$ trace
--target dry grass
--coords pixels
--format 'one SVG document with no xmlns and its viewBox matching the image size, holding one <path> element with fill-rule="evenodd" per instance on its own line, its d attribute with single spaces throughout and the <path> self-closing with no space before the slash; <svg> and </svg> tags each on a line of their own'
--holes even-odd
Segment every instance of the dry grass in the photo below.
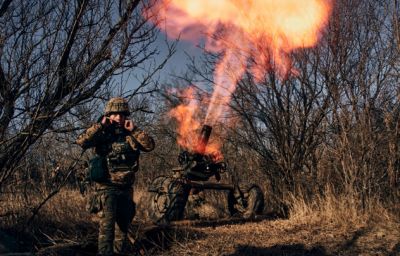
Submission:
<svg viewBox="0 0 400 256">
<path fill-rule="evenodd" d="M 85 212 L 86 197 L 84 197 L 76 190 L 64 188 L 47 202 L 40 210 L 38 216 L 37 214 L 36 219 L 50 219 L 55 223 L 76 223 L 85 220 L 89 216 Z M 16 219 L 23 222 L 23 219 L 29 218 L 32 214 L 32 210 L 40 204 L 50 192 L 33 192 L 25 194 L 16 192 L 17 193 L 6 193 L 1 195 L 2 208 L 1 209 L 0 215 L 8 215 L 2 218 L 2 227 L 5 228 L 13 226 L 16 224 Z"/>
<path fill-rule="evenodd" d="M 34 218 L 29 222 L 33 214 L 32 210 L 40 204 L 45 199 L 49 192 L 48 191 L 25 193 L 6 193 L 1 195 L 1 200 L 2 206 L 0 210 L 1 221 L 0 229 L 7 231 L 22 242 L 21 247 L 27 248 L 34 246 L 37 250 L 38 248 L 67 241 L 78 242 L 84 236 L 86 236 L 93 232 L 95 226 L 91 219 L 89 214 L 85 209 L 86 201 L 87 197 L 84 197 L 76 190 L 64 188 L 47 202 L 42 207 Z"/>
<path fill-rule="evenodd" d="M 336 198 L 331 194 L 308 204 L 301 198 L 291 197 L 290 219 L 284 220 L 265 221 L 236 225 L 228 225 L 204 227 L 193 227 L 187 228 L 182 236 L 177 239 L 169 250 L 162 251 L 160 255 L 400 255 L 400 224 L 399 219 L 388 212 L 382 205 L 375 201 L 368 202 L 370 211 L 362 210 L 355 199 L 343 196 Z"/>
<path fill-rule="evenodd" d="M 366 209 L 361 208 L 358 199 L 347 196 L 335 196 L 331 193 L 327 192 L 324 197 L 316 197 L 312 202 L 307 202 L 301 197 L 291 197 L 288 201 L 290 205 L 290 219 L 221 225 L 217 223 L 199 226 L 179 226 L 166 231 L 158 232 L 165 244 L 161 245 L 157 242 L 151 242 L 150 247 L 145 250 L 151 255 L 307 255 L 400 255 L 400 225 L 399 218 L 393 215 L 377 201 L 370 200 Z M 64 189 L 42 207 L 29 229 L 25 227 L 26 221 L 31 215 L 30 208 L 40 203 L 46 194 L 31 194 L 25 195 L 18 193 L 2 195 L 0 214 L 13 213 L 1 218 L 1 229 L 18 231 L 25 239 L 29 236 L 33 245 L 38 249 L 51 245 L 64 243 L 77 244 L 90 237 L 96 237 L 96 224 L 85 208 L 87 197 L 82 197 L 78 191 L 69 189 Z M 207 192 L 206 202 L 195 210 L 201 219 L 218 219 L 227 217 L 225 198 L 223 193 Z M 135 190 L 134 199 L 137 204 L 137 214 L 134 221 L 147 222 L 150 199 L 150 194 L 143 190 Z"/>
<path fill-rule="evenodd" d="M 146 191 L 142 190 L 135 189 L 134 192 L 134 200 L 136 204 L 136 214 L 135 219 L 146 221 L 149 220 L 150 202 L 150 193 Z"/>
<path fill-rule="evenodd" d="M 287 200 L 287 204 L 290 205 L 290 220 L 294 222 L 310 222 L 323 220 L 330 223 L 343 224 L 349 223 L 362 225 L 372 220 L 383 222 L 399 219 L 398 217 L 392 213 L 378 200 L 371 198 L 365 201 L 362 206 L 361 200 L 356 194 L 348 195 L 337 195 L 333 194 L 331 189 L 327 188 L 324 196 L 316 196 L 311 202 L 306 202 L 302 196 L 292 196 Z"/>
<path fill-rule="evenodd" d="M 386 225 L 354 225 L 354 223 L 347 223 L 347 225 L 339 225 L 327 222 L 309 222 L 297 223 L 290 220 L 278 220 L 274 221 L 265 221 L 258 223 L 251 223 L 239 225 L 226 225 L 217 227 L 195 228 L 186 228 L 186 238 L 182 237 L 177 240 L 169 250 L 162 251 L 160 255 L 390 255 L 390 253 L 394 253 L 399 242 L 399 225 L 394 226 Z"/>
</svg>

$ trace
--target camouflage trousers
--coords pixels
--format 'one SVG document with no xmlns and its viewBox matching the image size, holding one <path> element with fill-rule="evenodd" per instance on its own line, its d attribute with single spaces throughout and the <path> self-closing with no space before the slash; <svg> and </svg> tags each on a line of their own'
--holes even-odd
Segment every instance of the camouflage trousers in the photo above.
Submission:
<svg viewBox="0 0 400 256">
<path fill-rule="evenodd" d="M 135 205 L 133 201 L 133 190 L 132 188 L 120 190 L 120 189 L 111 188 L 98 191 L 100 197 L 101 209 L 98 214 L 100 218 L 99 224 L 98 253 L 101 255 L 113 255 L 114 252 L 124 254 L 129 250 L 128 228 L 135 214 Z"/>
</svg>

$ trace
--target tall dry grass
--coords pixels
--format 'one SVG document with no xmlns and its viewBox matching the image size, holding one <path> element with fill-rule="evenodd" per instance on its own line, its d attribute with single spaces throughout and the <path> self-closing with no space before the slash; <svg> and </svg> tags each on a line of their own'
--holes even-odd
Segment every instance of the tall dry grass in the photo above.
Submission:
<svg viewBox="0 0 400 256">
<path fill-rule="evenodd" d="M 382 202 L 375 198 L 362 199 L 360 195 L 356 193 L 344 194 L 336 194 L 330 186 L 327 186 L 323 195 L 316 195 L 310 200 L 306 200 L 305 197 L 300 194 L 296 195 L 292 194 L 287 198 L 287 203 L 289 206 L 289 219 L 294 222 L 303 223 L 327 223 L 337 225 L 363 225 L 371 221 L 380 222 L 387 222 L 398 223 L 400 219 L 396 214 L 387 207 Z"/>
<path fill-rule="evenodd" d="M 85 237 L 95 232 L 95 225 L 90 215 L 85 209 L 87 198 L 82 196 L 78 190 L 68 188 L 64 188 L 42 206 L 34 217 L 34 209 L 44 201 L 50 191 L 30 191 L 27 193 L 20 192 L 6 193 L 0 193 L 0 200 L 1 204 L 0 213 L 0 229 L 5 230 L 21 242 L 21 246 L 29 249 L 32 245 L 38 249 L 41 247 L 59 243 L 63 241 L 76 242 Z"/>
<path fill-rule="evenodd" d="M 262 240 L 252 237 L 252 230 L 256 227 L 260 234 L 279 243 L 280 240 L 268 231 L 271 227 L 275 229 L 276 235 L 293 229 L 293 239 L 297 241 L 303 241 L 301 236 L 295 238 L 297 230 L 304 230 L 298 234 L 322 236 L 315 241 L 330 241 L 331 237 L 338 237 L 354 233 L 358 234 L 359 230 L 367 230 L 372 226 L 374 231 L 363 233 L 363 241 L 375 241 L 377 236 L 391 241 L 397 239 L 392 235 L 397 233 L 387 226 L 399 227 L 399 219 L 395 216 L 377 200 L 368 200 L 368 207 L 364 207 L 359 197 L 354 193 L 350 195 L 337 195 L 332 188 L 327 187 L 323 195 L 316 195 L 312 199 L 299 193 L 287 197 L 286 202 L 289 207 L 289 219 L 269 222 L 251 223 L 233 227 L 247 236 L 240 238 L 241 243 L 252 243 L 255 238 L 262 247 Z M 7 212 L 12 214 L 1 217 L 0 229 L 13 230 L 20 238 L 27 240 L 26 248 L 31 248 L 35 251 L 53 245 L 68 243 L 79 244 L 88 239 L 92 239 L 92 244 L 96 244 L 97 228 L 95 215 L 90 215 L 85 208 L 88 196 L 83 197 L 78 190 L 70 187 L 65 187 L 41 208 L 31 225 L 26 226 L 28 220 L 32 214 L 31 209 L 42 201 L 47 194 L 36 193 L 22 194 L 23 193 L 2 194 L 1 201 L 0 216 Z M 203 256 L 204 251 L 192 245 L 198 243 L 210 244 L 212 251 L 225 250 L 224 243 L 216 244 L 206 239 L 214 237 L 213 233 L 218 231 L 205 228 L 202 232 L 189 228 L 173 229 L 167 236 L 169 246 L 165 247 L 161 244 L 152 245 L 149 252 L 162 255 L 184 255 L 198 252 Z M 199 207 L 192 207 L 192 202 L 188 202 L 186 212 L 188 219 L 195 213 L 199 219 L 216 219 L 228 217 L 226 205 L 226 193 L 206 190 L 205 202 Z M 151 197 L 149 192 L 145 189 L 134 189 L 134 200 L 137 205 L 137 213 L 134 221 L 148 223 Z M 225 231 L 226 241 L 235 241 L 235 231 Z M 311 248 L 314 240 L 307 238 L 305 244 L 310 243 Z M 136 236 L 142 235 L 139 229 L 145 226 L 139 225 Z"/>
</svg>

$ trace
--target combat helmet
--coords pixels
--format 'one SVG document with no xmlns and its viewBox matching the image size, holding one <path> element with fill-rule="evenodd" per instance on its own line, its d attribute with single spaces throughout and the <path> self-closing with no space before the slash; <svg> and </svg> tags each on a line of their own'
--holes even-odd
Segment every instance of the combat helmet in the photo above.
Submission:
<svg viewBox="0 0 400 256">
<path fill-rule="evenodd" d="M 130 113 L 129 107 L 127 102 L 124 98 L 120 97 L 114 97 L 116 98 L 111 98 L 107 103 L 105 107 L 105 115 L 108 116 L 113 113 L 124 113 L 127 117 Z"/>
</svg>

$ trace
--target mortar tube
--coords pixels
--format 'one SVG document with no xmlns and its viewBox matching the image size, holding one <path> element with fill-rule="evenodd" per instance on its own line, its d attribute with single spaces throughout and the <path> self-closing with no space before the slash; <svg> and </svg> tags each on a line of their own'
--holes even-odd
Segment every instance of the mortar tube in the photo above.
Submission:
<svg viewBox="0 0 400 256">
<path fill-rule="evenodd" d="M 207 125 L 203 125 L 202 129 L 199 135 L 197 143 L 196 152 L 200 154 L 204 154 L 211 134 L 212 128 L 211 126 Z"/>
</svg>

